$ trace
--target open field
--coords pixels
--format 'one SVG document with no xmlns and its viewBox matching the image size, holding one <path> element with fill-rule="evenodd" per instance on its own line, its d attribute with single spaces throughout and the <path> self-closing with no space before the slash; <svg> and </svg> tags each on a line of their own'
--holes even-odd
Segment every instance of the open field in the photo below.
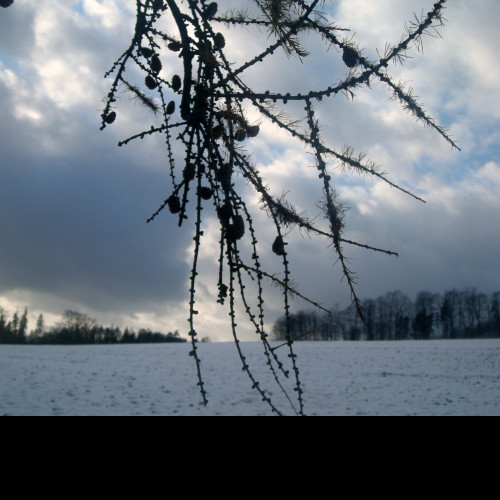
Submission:
<svg viewBox="0 0 500 500">
<path fill-rule="evenodd" d="M 174 344 L 114 346 L 0 346 L 0 415 L 268 415 L 272 413 L 252 386 L 242 368 L 233 343 L 199 345 L 209 404 L 207 408 L 200 406 L 194 361 L 188 355 L 191 346 Z M 346 343 L 298 343 L 296 348 L 304 391 L 305 411 L 310 415 L 500 415 L 500 340 Z M 256 377 L 283 414 L 293 415 L 294 411 L 266 369 L 262 348 L 259 343 L 242 343 L 242 347 Z M 286 347 L 277 351 L 287 361 Z M 293 384 L 288 384 L 289 392 L 294 395 Z"/>
</svg>

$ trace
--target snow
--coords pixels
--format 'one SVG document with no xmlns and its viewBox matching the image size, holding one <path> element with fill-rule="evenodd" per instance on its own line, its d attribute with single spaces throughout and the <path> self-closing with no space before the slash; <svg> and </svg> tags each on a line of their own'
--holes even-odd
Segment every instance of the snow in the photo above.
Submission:
<svg viewBox="0 0 500 500">
<path fill-rule="evenodd" d="M 202 416 L 271 415 L 270 409 L 257 392 L 251 389 L 251 382 L 243 371 L 234 345 L 230 343 L 200 344 L 199 349 L 209 402 L 209 407 L 200 406 L 194 361 L 189 356 L 190 346 L 181 344 L 106 346 L 0 346 L 0 415 L 108 416 L 131 415 L 187 415 Z M 304 393 L 306 414 L 322 416 L 339 415 L 430 415 L 446 416 L 471 415 L 500 415 L 500 340 L 349 343 L 298 343 L 296 349 Z M 288 416 L 295 413 L 266 369 L 262 346 L 258 343 L 242 343 L 241 347 L 256 377 L 281 411 Z M 276 351 L 282 359 L 288 361 L 286 347 Z M 288 384 L 289 392 L 294 395 L 293 384 Z"/>
</svg>

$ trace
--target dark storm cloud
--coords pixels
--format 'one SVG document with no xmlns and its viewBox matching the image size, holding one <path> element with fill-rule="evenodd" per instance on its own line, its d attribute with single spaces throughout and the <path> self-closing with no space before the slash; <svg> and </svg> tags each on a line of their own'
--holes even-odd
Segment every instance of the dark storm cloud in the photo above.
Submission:
<svg viewBox="0 0 500 500">
<path fill-rule="evenodd" d="M 189 234 L 175 231 L 177 221 L 169 217 L 164 217 L 147 226 L 146 220 L 169 194 L 169 176 L 149 167 L 151 160 L 134 149 L 118 149 L 114 138 L 98 132 L 97 120 L 83 109 L 62 110 L 42 100 L 27 101 L 26 107 L 33 106 L 40 118 L 32 120 L 16 115 L 20 94 L 0 81 L 0 92 L 3 98 L 0 104 L 0 223 L 0 295 L 22 290 L 43 294 L 96 311 L 128 312 L 153 310 L 166 302 L 175 303 L 185 299 L 185 282 L 189 269 L 184 263 L 184 253 L 189 241 Z"/>
<path fill-rule="evenodd" d="M 124 157 L 108 155 L 102 151 L 92 150 L 82 157 L 44 158 L 44 165 L 33 161 L 33 156 L 18 150 L 9 154 L 3 146 L 1 158 L 11 158 L 0 170 L 0 214 L 2 242 L 0 246 L 0 294 L 19 289 L 24 289 L 61 297 L 100 311 L 112 309 L 116 311 L 143 310 L 162 302 L 183 300 L 184 296 L 184 284 L 188 269 L 183 263 L 184 250 L 188 242 L 180 233 L 173 237 L 176 221 L 170 218 L 162 218 L 156 224 L 147 225 L 145 221 L 167 193 L 168 179 L 163 175 L 123 162 Z M 25 150 L 37 145 L 26 144 Z"/>
</svg>

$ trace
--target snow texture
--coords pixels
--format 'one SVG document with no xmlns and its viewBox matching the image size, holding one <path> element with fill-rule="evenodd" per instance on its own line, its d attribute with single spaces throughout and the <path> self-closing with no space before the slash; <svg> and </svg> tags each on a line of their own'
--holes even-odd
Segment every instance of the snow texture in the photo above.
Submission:
<svg viewBox="0 0 500 500">
<path fill-rule="evenodd" d="M 120 346 L 0 346 L 0 415 L 103 416 L 153 415 L 236 416 L 270 415 L 271 411 L 256 391 L 252 390 L 248 377 L 242 370 L 234 345 L 222 343 L 199 345 L 209 402 L 208 408 L 201 406 L 193 360 L 188 355 L 191 346 L 177 344 Z M 307 414 L 321 416 L 344 415 L 420 415 L 457 416 L 461 415 L 500 416 L 500 340 L 349 343 L 296 343 Z M 285 415 L 293 415 L 294 411 L 268 372 L 260 343 L 241 343 L 244 353 L 257 378 L 278 407 Z M 288 360 L 285 346 L 277 351 L 283 360 Z M 293 396 L 293 382 L 286 385 Z"/>
</svg>

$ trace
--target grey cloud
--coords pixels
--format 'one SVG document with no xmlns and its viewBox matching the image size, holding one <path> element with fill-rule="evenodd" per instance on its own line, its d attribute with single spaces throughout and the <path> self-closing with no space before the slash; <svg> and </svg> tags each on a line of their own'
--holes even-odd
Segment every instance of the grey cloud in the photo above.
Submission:
<svg viewBox="0 0 500 500">
<path fill-rule="evenodd" d="M 40 101 L 38 109 L 43 112 L 43 121 L 36 123 L 13 116 L 16 93 L 0 84 L 0 89 L 4 98 L 1 103 L 0 144 L 0 294 L 24 289 L 61 298 L 100 311 L 112 309 L 118 312 L 150 310 L 165 302 L 179 303 L 186 298 L 185 284 L 189 269 L 184 263 L 184 252 L 190 241 L 189 231 L 178 231 L 176 220 L 166 216 L 147 226 L 146 220 L 169 194 L 170 181 L 167 173 L 147 167 L 152 158 L 139 149 L 117 149 L 115 140 L 98 132 L 97 120 L 87 121 L 85 110 L 55 110 L 48 102 Z"/>
<path fill-rule="evenodd" d="M 164 217 L 154 225 L 146 225 L 146 219 L 165 195 L 168 180 L 165 176 L 130 165 L 118 163 L 110 157 L 99 158 L 89 155 L 79 161 L 72 158 L 60 159 L 50 168 L 23 164 L 23 159 L 18 156 L 16 165 L 5 165 L 0 172 L 0 204 L 2 243 L 0 247 L 0 293 L 18 289 L 32 290 L 66 298 L 97 310 L 148 310 L 148 305 L 168 301 L 177 302 L 185 299 L 184 285 L 189 268 L 183 264 L 184 251 L 189 242 L 187 235 L 176 231 L 176 221 Z"/>
<path fill-rule="evenodd" d="M 0 18 L 0 53 L 8 54 L 12 58 L 26 57 L 34 42 L 34 34 L 32 28 L 35 16 L 35 11 L 29 5 L 17 2 L 15 8 L 10 8 L 2 11 Z M 24 28 L 21 32 L 19 26 Z"/>
</svg>

